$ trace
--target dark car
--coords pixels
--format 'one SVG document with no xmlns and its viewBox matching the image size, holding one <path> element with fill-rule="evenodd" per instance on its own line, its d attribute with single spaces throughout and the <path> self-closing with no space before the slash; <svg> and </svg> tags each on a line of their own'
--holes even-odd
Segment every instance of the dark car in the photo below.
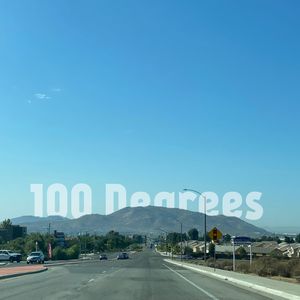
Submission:
<svg viewBox="0 0 300 300">
<path fill-rule="evenodd" d="M 100 260 L 107 260 L 108 259 L 106 254 L 101 254 L 99 257 Z"/>
<path fill-rule="evenodd" d="M 11 255 L 10 260 L 12 262 L 16 261 L 18 264 L 22 259 L 22 255 L 20 253 L 12 252 L 14 251 L 9 251 L 10 255 Z"/>
<path fill-rule="evenodd" d="M 117 258 L 118 260 L 123 259 L 129 259 L 129 257 L 127 253 L 125 252 L 121 253 L 117 256 Z"/>
</svg>

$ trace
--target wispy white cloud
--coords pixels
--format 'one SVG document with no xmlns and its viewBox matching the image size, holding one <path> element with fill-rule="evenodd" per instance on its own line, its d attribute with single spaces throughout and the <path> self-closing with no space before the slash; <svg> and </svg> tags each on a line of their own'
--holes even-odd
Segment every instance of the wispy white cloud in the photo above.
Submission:
<svg viewBox="0 0 300 300">
<path fill-rule="evenodd" d="M 43 100 L 47 100 L 51 99 L 51 97 L 43 93 L 36 93 L 35 96 L 37 99 Z"/>
<path fill-rule="evenodd" d="M 60 88 L 52 88 L 52 90 L 50 91 L 55 92 L 60 92 L 63 90 Z"/>
</svg>

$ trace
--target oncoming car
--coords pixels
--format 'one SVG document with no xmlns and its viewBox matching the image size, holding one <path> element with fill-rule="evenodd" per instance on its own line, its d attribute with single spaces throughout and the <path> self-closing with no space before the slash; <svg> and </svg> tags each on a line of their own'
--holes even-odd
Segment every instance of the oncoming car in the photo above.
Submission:
<svg viewBox="0 0 300 300">
<path fill-rule="evenodd" d="M 129 259 L 129 257 L 127 253 L 125 252 L 121 253 L 117 256 L 118 261 L 119 260 L 124 259 Z"/>
<path fill-rule="evenodd" d="M 101 254 L 99 257 L 100 260 L 107 260 L 108 259 L 106 254 Z"/>
</svg>

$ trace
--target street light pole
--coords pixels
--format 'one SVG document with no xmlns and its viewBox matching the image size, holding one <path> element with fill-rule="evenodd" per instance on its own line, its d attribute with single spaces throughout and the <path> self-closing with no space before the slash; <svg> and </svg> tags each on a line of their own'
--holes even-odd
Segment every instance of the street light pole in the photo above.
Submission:
<svg viewBox="0 0 300 300">
<path fill-rule="evenodd" d="M 190 189 L 183 189 L 183 191 L 188 191 L 193 192 L 203 197 L 204 201 L 204 260 L 206 263 L 207 249 L 207 237 L 206 239 L 207 231 L 207 222 L 206 205 L 207 199 L 205 195 L 202 193 L 196 190 Z"/>
<path fill-rule="evenodd" d="M 168 232 L 162 229 L 159 229 L 165 233 L 165 253 L 167 256 L 167 236 Z"/>
</svg>

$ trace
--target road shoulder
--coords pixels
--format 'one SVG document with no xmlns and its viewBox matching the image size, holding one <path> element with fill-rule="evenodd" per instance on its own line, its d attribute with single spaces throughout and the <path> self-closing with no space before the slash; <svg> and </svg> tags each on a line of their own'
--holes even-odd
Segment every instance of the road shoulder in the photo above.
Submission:
<svg viewBox="0 0 300 300">
<path fill-rule="evenodd" d="M 233 272 L 210 268 L 182 262 L 178 262 L 168 259 L 164 259 L 166 262 L 198 272 L 203 274 L 223 281 L 225 280 L 230 283 L 243 287 L 261 292 L 286 299 L 293 300 L 300 300 L 300 285 L 290 283 L 282 282 L 278 282 L 274 280 L 257 276 L 247 275 L 249 274 L 233 273 Z M 276 289 L 273 287 L 276 286 Z"/>
</svg>

